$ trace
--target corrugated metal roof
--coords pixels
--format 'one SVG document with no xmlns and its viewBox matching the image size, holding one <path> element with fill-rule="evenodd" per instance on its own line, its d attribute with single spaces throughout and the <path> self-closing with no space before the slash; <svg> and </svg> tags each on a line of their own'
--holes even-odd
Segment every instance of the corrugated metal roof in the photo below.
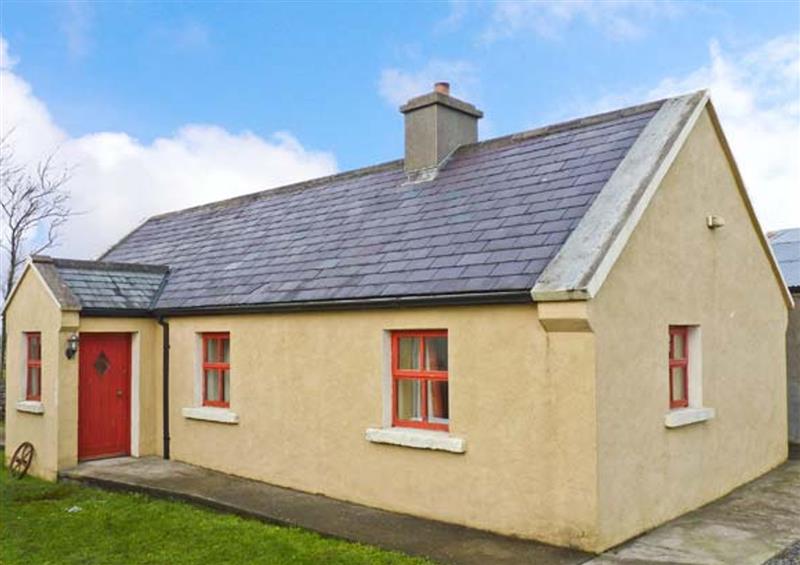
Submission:
<svg viewBox="0 0 800 565">
<path fill-rule="evenodd" d="M 786 283 L 793 291 L 800 291 L 800 228 L 791 228 L 770 233 L 768 237 Z"/>
</svg>

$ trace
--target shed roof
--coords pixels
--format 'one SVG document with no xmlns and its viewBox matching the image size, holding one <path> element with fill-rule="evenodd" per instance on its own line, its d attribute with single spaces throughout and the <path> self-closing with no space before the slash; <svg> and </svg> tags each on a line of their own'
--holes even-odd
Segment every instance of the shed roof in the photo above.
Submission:
<svg viewBox="0 0 800 565">
<path fill-rule="evenodd" d="M 769 239 L 774 253 L 782 272 L 785 281 L 788 287 L 794 292 L 800 292 L 800 228 L 790 228 L 769 233 Z"/>
</svg>

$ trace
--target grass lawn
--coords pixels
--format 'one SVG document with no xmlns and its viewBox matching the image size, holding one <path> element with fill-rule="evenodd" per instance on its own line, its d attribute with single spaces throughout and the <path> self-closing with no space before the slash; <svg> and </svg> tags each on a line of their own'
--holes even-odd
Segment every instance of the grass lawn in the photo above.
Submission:
<svg viewBox="0 0 800 565">
<path fill-rule="evenodd" d="M 242 563 L 283 564 L 375 564 L 420 565 L 430 562 L 374 548 L 325 538 L 303 530 L 273 526 L 177 502 L 158 500 L 142 495 L 113 493 L 72 484 L 50 483 L 27 477 L 20 481 L 10 479 L 4 465 L 0 472 L 0 564 L 125 564 L 238 564 Z"/>
</svg>

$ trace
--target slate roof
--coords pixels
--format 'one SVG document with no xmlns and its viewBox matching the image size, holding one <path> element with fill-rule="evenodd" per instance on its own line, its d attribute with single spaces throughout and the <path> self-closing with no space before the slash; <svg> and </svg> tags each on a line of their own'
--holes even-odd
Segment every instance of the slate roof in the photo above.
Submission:
<svg viewBox="0 0 800 565">
<path fill-rule="evenodd" d="M 783 276 L 787 285 L 792 291 L 796 292 L 800 291 L 800 228 L 792 228 L 769 233 L 769 239 Z"/>
<path fill-rule="evenodd" d="M 162 288 L 167 276 L 168 267 L 148 265 L 61 259 L 39 256 L 31 259 L 63 307 L 69 309 L 79 309 L 83 311 L 130 310 L 148 311 L 154 307 L 156 299 Z"/>
<path fill-rule="evenodd" d="M 433 181 L 409 185 L 400 161 L 153 217 L 114 246 L 101 260 L 169 266 L 170 276 L 155 304 L 158 309 L 220 308 L 248 305 L 483 293 L 517 292 L 527 296 L 543 269 L 563 244 L 663 101 L 660 101 L 458 148 Z"/>
</svg>

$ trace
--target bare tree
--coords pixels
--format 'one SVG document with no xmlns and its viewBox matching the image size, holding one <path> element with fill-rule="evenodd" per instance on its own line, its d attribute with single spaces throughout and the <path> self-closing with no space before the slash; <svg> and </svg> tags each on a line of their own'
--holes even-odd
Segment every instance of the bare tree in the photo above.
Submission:
<svg viewBox="0 0 800 565">
<path fill-rule="evenodd" d="M 42 253 L 57 243 L 59 230 L 72 214 L 69 204 L 70 195 L 64 188 L 70 176 L 70 169 L 56 166 L 54 162 L 55 153 L 51 153 L 33 168 L 18 162 L 15 157 L 12 141 L 13 130 L 0 138 L 0 253 L 0 273 L 2 297 L 3 301 L 7 299 L 12 289 L 21 267 L 28 256 Z M 1 368 L 5 369 L 6 331 L 3 322 Z"/>
</svg>

